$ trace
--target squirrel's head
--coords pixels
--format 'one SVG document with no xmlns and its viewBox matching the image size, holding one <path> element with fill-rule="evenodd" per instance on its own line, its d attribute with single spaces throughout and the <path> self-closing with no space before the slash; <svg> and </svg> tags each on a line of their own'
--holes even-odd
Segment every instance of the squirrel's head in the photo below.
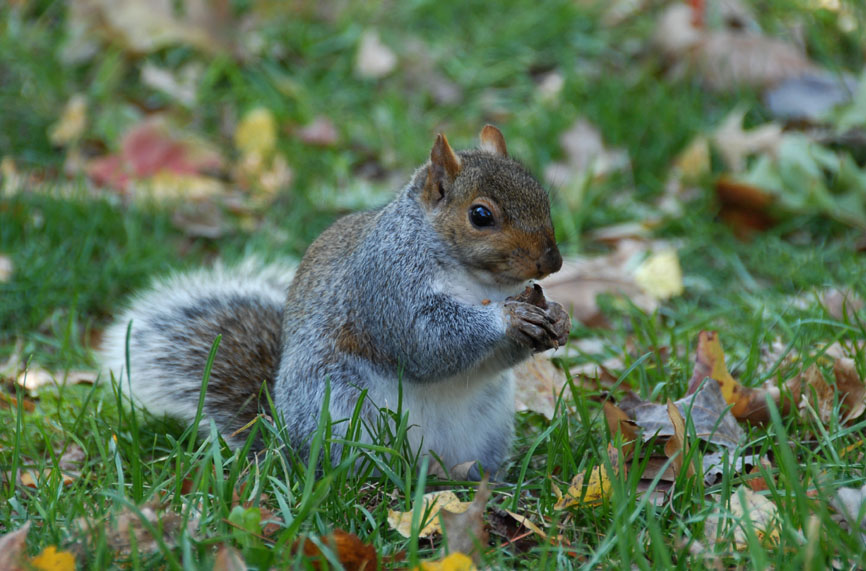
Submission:
<svg viewBox="0 0 866 571">
<path fill-rule="evenodd" d="M 560 269 L 562 259 L 556 244 L 551 218 L 548 194 L 526 168 L 508 156 L 504 136 L 495 126 L 487 125 L 481 130 L 481 149 L 454 153 L 443 133 L 438 135 L 431 152 L 430 161 L 419 197 L 435 229 L 454 255 L 470 270 L 502 285 L 512 285 L 532 279 L 539 279 Z"/>
</svg>

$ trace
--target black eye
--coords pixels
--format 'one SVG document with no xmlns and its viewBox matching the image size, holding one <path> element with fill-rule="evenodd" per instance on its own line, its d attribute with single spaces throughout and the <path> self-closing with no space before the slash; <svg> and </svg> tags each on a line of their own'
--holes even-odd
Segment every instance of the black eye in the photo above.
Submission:
<svg viewBox="0 0 866 571">
<path fill-rule="evenodd" d="M 486 207 L 482 205 L 475 205 L 470 208 L 469 216 L 472 224 L 476 227 L 486 227 L 493 226 L 495 222 L 492 212 Z"/>
</svg>

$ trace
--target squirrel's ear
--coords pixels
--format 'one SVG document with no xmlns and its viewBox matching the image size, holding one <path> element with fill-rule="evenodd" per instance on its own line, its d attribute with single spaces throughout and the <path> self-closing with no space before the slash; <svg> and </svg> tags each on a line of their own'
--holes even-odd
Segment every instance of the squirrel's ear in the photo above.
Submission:
<svg viewBox="0 0 866 571">
<path fill-rule="evenodd" d="M 481 146 L 482 150 L 505 157 L 507 156 L 507 149 L 504 137 L 499 129 L 492 125 L 489 124 L 484 126 L 480 134 Z"/>
<path fill-rule="evenodd" d="M 436 203 L 444 197 L 444 184 L 450 184 L 456 178 L 461 169 L 460 159 L 450 146 L 445 135 L 438 134 L 430 155 L 430 163 L 423 193 L 425 201 L 432 205 Z"/>
</svg>

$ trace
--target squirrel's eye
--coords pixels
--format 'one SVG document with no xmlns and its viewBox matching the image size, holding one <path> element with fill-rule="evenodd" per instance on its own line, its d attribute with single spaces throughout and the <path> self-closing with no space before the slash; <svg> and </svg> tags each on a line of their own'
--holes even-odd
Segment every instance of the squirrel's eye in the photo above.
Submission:
<svg viewBox="0 0 866 571">
<path fill-rule="evenodd" d="M 471 207 L 469 214 L 471 223 L 476 227 L 486 227 L 494 225 L 494 217 L 491 211 L 486 207 L 482 205 L 476 205 Z"/>
</svg>

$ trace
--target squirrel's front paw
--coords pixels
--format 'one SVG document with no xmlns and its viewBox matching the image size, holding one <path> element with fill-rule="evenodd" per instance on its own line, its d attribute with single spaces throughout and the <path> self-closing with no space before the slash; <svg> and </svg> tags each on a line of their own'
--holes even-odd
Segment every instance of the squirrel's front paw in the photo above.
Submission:
<svg viewBox="0 0 866 571">
<path fill-rule="evenodd" d="M 566 342 L 570 328 L 570 320 L 562 306 L 554 302 L 548 302 L 548 307 L 543 308 L 527 303 L 515 300 L 508 300 L 503 304 L 508 318 L 507 335 L 521 344 L 531 348 L 536 352 L 558 347 Z"/>
</svg>

